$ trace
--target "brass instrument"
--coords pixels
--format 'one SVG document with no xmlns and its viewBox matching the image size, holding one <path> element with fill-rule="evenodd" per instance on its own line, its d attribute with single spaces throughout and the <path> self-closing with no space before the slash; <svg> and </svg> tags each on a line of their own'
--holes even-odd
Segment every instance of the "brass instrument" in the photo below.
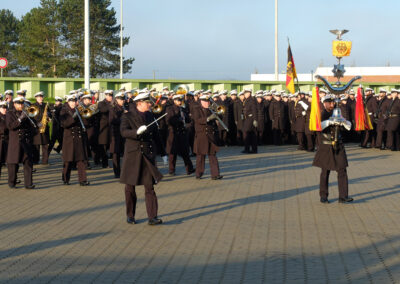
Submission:
<svg viewBox="0 0 400 284">
<path fill-rule="evenodd" d="M 43 114 L 41 122 L 41 128 L 40 126 L 39 131 L 41 134 L 45 133 L 46 128 L 48 121 L 48 104 L 47 102 L 43 113 Z"/>
<path fill-rule="evenodd" d="M 151 108 L 152 113 L 156 114 L 160 114 L 163 111 L 164 107 L 163 105 L 159 104 L 160 99 L 161 101 L 162 94 L 160 93 L 156 93 L 154 97 L 154 98 L 156 101 L 155 100 L 154 104 Z"/>
<path fill-rule="evenodd" d="M 36 117 L 39 113 L 39 108 L 37 106 L 28 104 L 27 102 L 24 102 L 24 110 L 29 117 L 32 118 Z"/>
<path fill-rule="evenodd" d="M 189 87 L 188 86 L 184 84 L 179 84 L 181 85 L 177 85 L 174 89 L 175 94 L 180 95 L 186 95 L 188 93 L 189 89 Z"/>
<path fill-rule="evenodd" d="M 88 106 L 83 105 L 80 101 L 79 104 L 79 106 L 77 108 L 81 117 L 86 119 L 91 117 L 99 112 L 98 105 L 98 103 L 92 104 Z"/>
<path fill-rule="evenodd" d="M 24 112 L 30 122 L 33 126 L 35 128 L 37 128 L 37 126 L 35 122 L 33 121 L 31 117 L 36 117 L 34 116 L 38 115 L 39 111 L 38 107 L 31 105 L 26 102 L 24 102 L 24 108 L 22 110 L 23 114 Z"/>
<path fill-rule="evenodd" d="M 216 114 L 216 118 L 221 126 L 228 132 L 229 132 L 229 130 L 227 126 L 225 124 L 219 117 L 219 115 L 223 115 L 226 111 L 225 106 L 221 106 L 219 105 L 210 97 L 209 99 L 211 103 L 209 110 L 210 110 L 212 114 Z"/>
<path fill-rule="evenodd" d="M 164 108 L 163 106 L 159 104 L 154 104 L 156 105 L 153 105 L 151 109 L 152 113 L 158 114 L 162 112 Z"/>
<path fill-rule="evenodd" d="M 216 114 L 220 115 L 224 115 L 226 111 L 226 110 L 225 106 L 221 105 L 219 105 L 210 97 L 209 99 L 211 103 L 211 108 L 213 108 L 213 110 Z"/>
</svg>

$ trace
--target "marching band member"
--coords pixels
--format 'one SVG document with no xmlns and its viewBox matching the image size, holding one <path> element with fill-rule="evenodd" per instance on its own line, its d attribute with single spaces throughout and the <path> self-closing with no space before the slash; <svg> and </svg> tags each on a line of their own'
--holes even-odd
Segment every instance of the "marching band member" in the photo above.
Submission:
<svg viewBox="0 0 400 284">
<path fill-rule="evenodd" d="M 347 157 L 341 135 L 340 128 L 346 129 L 348 132 L 351 128 L 351 122 L 345 119 L 339 122 L 329 118 L 331 118 L 334 112 L 335 103 L 333 95 L 325 95 L 322 101 L 324 108 L 321 112 L 321 123 L 322 131 L 321 140 L 312 165 L 321 168 L 320 183 L 320 199 L 321 203 L 329 203 L 328 196 L 329 175 L 332 170 L 336 171 L 338 176 L 339 198 L 339 203 L 348 203 L 354 200 L 348 196 L 348 179 L 346 167 L 348 166 Z"/>
<path fill-rule="evenodd" d="M 282 137 L 287 126 L 287 113 L 284 102 L 281 99 L 281 95 L 279 92 L 275 94 L 274 99 L 271 103 L 269 107 L 269 115 L 270 119 L 272 122 L 272 129 L 273 141 L 274 145 L 282 145 L 283 141 L 282 142 Z"/>
<path fill-rule="evenodd" d="M 6 126 L 7 101 L 0 101 L 0 177 L 1 175 L 1 169 L 3 165 L 4 165 L 6 161 L 7 149 L 8 148 L 9 132 Z"/>
<path fill-rule="evenodd" d="M 208 155 L 211 174 L 211 179 L 216 180 L 224 178 L 220 173 L 218 161 L 216 154 L 219 150 L 217 142 L 219 138 L 218 127 L 216 123 L 216 114 L 211 112 L 210 108 L 209 92 L 205 92 L 200 98 L 200 104 L 193 108 L 193 112 L 192 117 L 195 123 L 195 132 L 194 151 L 196 154 L 196 179 L 201 179 L 204 173 L 205 167 L 205 156 Z"/>
<path fill-rule="evenodd" d="M 49 151 L 50 135 L 48 123 L 49 118 L 51 118 L 50 109 L 48 108 L 48 104 L 44 103 L 44 92 L 39 92 L 35 94 L 36 103 L 32 105 L 38 107 L 39 111 L 38 115 L 34 117 L 37 127 L 36 132 L 33 138 L 34 149 L 34 153 L 33 160 L 34 164 L 38 164 L 40 159 L 40 145 L 42 149 L 42 165 L 48 165 Z M 44 122 L 43 118 L 45 115 L 47 118 Z"/>
<path fill-rule="evenodd" d="M 11 90 L 6 90 L 4 93 L 4 100 L 7 104 L 8 111 L 9 110 L 13 110 L 14 106 L 13 108 L 13 98 L 14 92 Z"/>
<path fill-rule="evenodd" d="M 258 126 L 257 117 L 258 115 L 256 101 L 254 97 L 252 97 L 252 89 L 244 89 L 244 99 L 242 112 L 243 116 L 243 130 L 242 128 L 243 133 L 244 145 L 245 147 L 242 153 L 257 153 L 257 138 L 256 129 Z M 250 145 L 252 150 L 250 152 Z"/>
<path fill-rule="evenodd" d="M 124 141 L 121 135 L 120 128 L 122 114 L 125 112 L 124 103 L 125 105 L 125 94 L 121 92 L 116 94 L 114 103 L 110 111 L 109 115 L 110 137 L 111 139 L 109 151 L 112 155 L 113 169 L 115 178 L 120 178 L 120 158 L 123 153 L 124 147 Z"/>
<path fill-rule="evenodd" d="M 101 160 L 103 169 L 108 167 L 108 158 L 107 151 L 109 147 L 110 143 L 109 119 L 109 112 L 112 106 L 113 96 L 113 90 L 107 90 L 103 93 L 105 93 L 105 99 L 98 103 L 99 115 L 100 113 L 99 132 L 98 141 Z"/>
<path fill-rule="evenodd" d="M 373 129 L 371 130 L 365 130 L 364 133 L 364 137 L 362 141 L 361 147 L 366 148 L 368 147 L 368 142 L 370 142 L 370 147 L 373 148 L 375 147 L 376 137 L 376 122 L 374 118 L 374 114 L 376 113 L 378 106 L 377 100 L 373 97 L 373 89 L 369 88 L 365 88 L 365 97 L 366 95 L 365 102 L 366 108 L 368 109 L 368 113 Z"/>
<path fill-rule="evenodd" d="M 58 142 L 58 146 L 54 150 L 58 153 L 60 153 L 62 146 L 63 130 L 60 123 L 60 112 L 62 107 L 62 103 L 63 99 L 60 97 L 56 96 L 55 99 L 55 103 L 52 110 L 51 109 L 53 119 L 52 120 L 52 131 L 51 136 L 48 153 L 50 154 L 56 142 L 57 140 Z"/>
<path fill-rule="evenodd" d="M 145 193 L 145 200 L 149 225 L 157 225 L 162 223 L 162 220 L 158 218 L 158 203 L 156 194 L 154 190 L 154 184 L 158 183 L 163 177 L 157 168 L 155 160 L 156 150 L 162 155 L 166 163 L 165 151 L 160 138 L 157 126 L 154 122 L 151 126 L 147 126 L 155 120 L 153 114 L 150 112 L 151 104 L 149 93 L 145 92 L 139 94 L 135 97 L 136 107 L 127 112 L 122 115 L 120 128 L 122 137 L 125 138 L 125 147 L 120 182 L 125 184 L 125 194 L 127 223 L 132 224 L 136 223 L 135 217 L 137 198 L 135 188 L 138 185 L 144 185 Z"/>
<path fill-rule="evenodd" d="M 98 138 L 96 129 L 97 117 L 96 115 L 92 115 L 89 117 L 82 117 L 82 120 L 84 125 L 86 129 L 85 133 L 88 151 L 88 153 L 93 159 L 95 164 L 99 164 L 98 149 Z M 86 94 L 81 97 L 82 103 L 81 109 L 82 108 L 89 108 L 92 104 L 92 95 L 90 94 Z M 88 159 L 87 166 L 89 170 L 90 168 L 90 164 Z"/>
<path fill-rule="evenodd" d="M 174 104 L 166 108 L 166 114 L 167 112 L 166 120 L 168 127 L 168 134 L 166 146 L 166 151 L 169 155 L 169 175 L 175 175 L 175 170 L 177 155 L 181 156 L 184 162 L 186 170 L 187 175 L 194 173 L 193 165 L 189 157 L 189 139 L 186 124 L 191 122 L 189 115 L 186 111 L 182 106 L 184 95 L 174 95 L 173 98 Z"/>
<path fill-rule="evenodd" d="M 64 130 L 63 137 L 62 156 L 64 164 L 63 169 L 62 180 L 66 186 L 70 184 L 70 176 L 73 164 L 76 163 L 78 174 L 78 179 L 81 186 L 86 186 L 90 184 L 87 180 L 86 173 L 87 151 L 86 140 L 84 136 L 84 127 L 82 122 L 80 119 L 80 115 L 77 109 L 77 100 L 75 95 L 69 95 L 67 98 L 67 104 L 61 109 L 60 116 L 61 124 Z"/>
<path fill-rule="evenodd" d="M 6 125 L 9 130 L 9 139 L 6 162 L 8 166 L 8 184 L 10 188 L 16 188 L 17 178 L 18 164 L 22 162 L 24 169 L 24 183 L 26 189 L 33 189 L 36 187 L 32 183 L 33 157 L 32 156 L 33 152 L 32 147 L 32 139 L 33 127 L 25 111 L 23 111 L 25 99 L 21 97 L 18 97 L 13 100 L 14 106 L 14 110 L 8 111 L 6 114 Z"/>
<path fill-rule="evenodd" d="M 396 89 L 392 89 L 391 92 L 391 97 L 389 106 L 387 110 L 387 120 L 386 124 L 387 136 L 387 140 L 386 147 L 391 150 L 396 152 L 399 148 L 399 138 L 398 131 L 400 124 L 400 100 L 398 97 L 399 91 Z"/>
</svg>

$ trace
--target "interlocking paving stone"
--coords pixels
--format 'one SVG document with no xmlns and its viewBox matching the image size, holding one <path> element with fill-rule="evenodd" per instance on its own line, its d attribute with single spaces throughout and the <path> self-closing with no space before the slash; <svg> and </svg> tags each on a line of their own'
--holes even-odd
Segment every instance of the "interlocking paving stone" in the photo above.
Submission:
<svg viewBox="0 0 400 284">
<path fill-rule="evenodd" d="M 218 154 L 223 180 L 211 181 L 208 166 L 202 180 L 186 175 L 182 161 L 178 159 L 176 177 L 167 176 L 168 169 L 159 161 L 159 167 L 165 175 L 164 179 L 156 188 L 160 206 L 159 214 L 164 221 L 162 226 L 152 227 L 147 225 L 143 188 L 138 186 L 137 225 L 128 225 L 125 220 L 123 185 L 113 178 L 112 170 L 99 168 L 88 171 L 90 187 L 79 187 L 76 172 L 72 172 L 71 186 L 61 184 L 61 156 L 52 153 L 49 167 L 38 167 L 33 179 L 38 190 L 9 189 L 6 180 L 7 171 L 3 168 L 0 186 L 0 283 L 337 283 L 400 283 L 400 153 L 361 148 L 351 143 L 347 148 L 349 163 L 348 173 L 350 194 L 355 200 L 354 204 L 339 205 L 336 173 L 331 173 L 329 205 L 321 204 L 318 197 L 319 169 L 311 166 L 314 154 L 295 150 L 296 146 L 261 146 L 258 154 L 242 155 L 239 147 L 222 148 Z"/>
</svg>

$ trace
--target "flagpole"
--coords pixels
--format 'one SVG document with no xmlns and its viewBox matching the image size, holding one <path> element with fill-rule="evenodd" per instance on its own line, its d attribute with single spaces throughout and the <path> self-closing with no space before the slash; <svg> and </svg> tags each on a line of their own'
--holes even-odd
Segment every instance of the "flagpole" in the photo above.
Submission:
<svg viewBox="0 0 400 284">
<path fill-rule="evenodd" d="M 90 19 L 89 0 L 85 0 L 84 3 L 84 84 L 86 89 L 90 89 L 90 36 Z"/>
<path fill-rule="evenodd" d="M 278 0 L 275 0 L 275 80 L 277 81 L 279 80 L 278 73 Z"/>
</svg>

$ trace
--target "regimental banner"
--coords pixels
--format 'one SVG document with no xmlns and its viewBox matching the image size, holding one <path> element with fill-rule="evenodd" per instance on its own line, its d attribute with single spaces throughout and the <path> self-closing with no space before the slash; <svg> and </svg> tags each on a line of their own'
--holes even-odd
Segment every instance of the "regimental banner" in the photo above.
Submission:
<svg viewBox="0 0 400 284">
<path fill-rule="evenodd" d="M 350 56 L 351 49 L 352 47 L 352 43 L 351 41 L 347 41 L 335 40 L 332 44 L 332 52 L 333 56 L 337 57 L 341 57 Z"/>
</svg>

